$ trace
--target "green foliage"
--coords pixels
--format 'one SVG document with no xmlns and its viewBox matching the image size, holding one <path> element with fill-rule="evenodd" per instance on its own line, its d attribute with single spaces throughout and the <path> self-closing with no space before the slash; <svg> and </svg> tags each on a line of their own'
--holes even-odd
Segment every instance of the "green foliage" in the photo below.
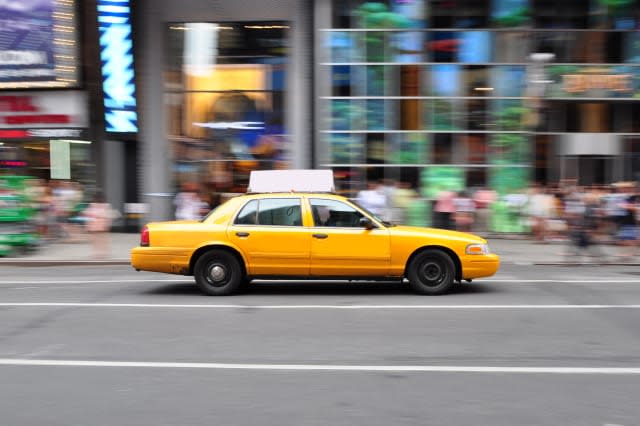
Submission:
<svg viewBox="0 0 640 426">
<path fill-rule="evenodd" d="M 394 157 L 393 161 L 399 164 L 415 164 L 424 163 L 424 153 L 426 152 L 427 138 L 425 134 L 408 134 L 405 140 L 404 138 L 394 151 Z"/>
<path fill-rule="evenodd" d="M 354 14 L 357 18 L 357 27 L 367 29 L 397 29 L 410 28 L 411 24 L 410 20 L 401 14 L 390 11 L 386 4 L 378 2 L 365 2 L 354 11 Z M 368 62 L 383 62 L 387 59 L 386 54 L 389 38 L 389 34 L 385 32 L 367 32 L 365 35 L 366 58 Z"/>
<path fill-rule="evenodd" d="M 498 129 L 505 131 L 515 131 L 522 130 L 522 122 L 523 116 L 529 112 L 529 108 L 522 106 L 509 106 L 511 107 L 506 107 L 495 113 L 495 124 Z"/>
<path fill-rule="evenodd" d="M 450 166 L 438 166 L 423 169 L 421 175 L 421 195 L 427 198 L 434 199 L 441 191 L 462 191 L 465 187 L 465 174 L 463 168 Z"/>
<path fill-rule="evenodd" d="M 632 5 L 634 2 L 634 0 L 599 0 L 599 4 L 605 7 L 612 9 L 622 8 L 623 7 Z"/>
<path fill-rule="evenodd" d="M 503 195 L 520 191 L 528 186 L 530 177 L 530 169 L 525 167 L 498 167 L 490 169 L 489 182 L 490 187 L 500 194 Z"/>
<path fill-rule="evenodd" d="M 360 138 L 347 134 L 332 134 L 330 137 L 330 142 L 332 157 L 332 161 L 335 163 L 355 163 L 359 161 L 363 147 Z"/>
<path fill-rule="evenodd" d="M 511 13 L 499 17 L 495 17 L 493 21 L 497 25 L 503 27 L 515 27 L 524 25 L 528 23 L 530 18 L 531 12 L 530 7 L 522 7 L 516 9 Z"/>
<path fill-rule="evenodd" d="M 405 28 L 409 28 L 411 23 L 409 19 L 403 15 L 390 11 L 386 4 L 378 2 L 365 2 L 354 11 L 355 16 L 358 17 L 358 26 L 361 28 L 373 29 L 386 28 L 396 28 L 400 29 Z"/>
</svg>

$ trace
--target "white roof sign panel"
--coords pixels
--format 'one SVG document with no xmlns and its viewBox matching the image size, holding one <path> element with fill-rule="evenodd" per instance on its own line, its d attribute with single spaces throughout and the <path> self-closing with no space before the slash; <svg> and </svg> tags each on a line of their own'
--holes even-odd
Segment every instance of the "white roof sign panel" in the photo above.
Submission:
<svg viewBox="0 0 640 426">
<path fill-rule="evenodd" d="M 264 192 L 335 192 L 333 170 L 313 170 L 299 169 L 297 170 L 277 170 L 255 171 L 251 171 L 247 192 L 257 193 Z"/>
</svg>

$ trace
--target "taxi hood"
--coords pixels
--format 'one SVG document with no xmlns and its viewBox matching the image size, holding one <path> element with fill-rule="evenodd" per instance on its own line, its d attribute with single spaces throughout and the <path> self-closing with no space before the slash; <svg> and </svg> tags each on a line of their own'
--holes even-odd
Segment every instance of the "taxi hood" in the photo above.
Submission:
<svg viewBox="0 0 640 426">
<path fill-rule="evenodd" d="M 462 242 L 467 243 L 484 244 L 488 243 L 485 239 L 476 235 L 469 233 L 436 228 L 420 227 L 399 225 L 388 228 L 391 235 L 411 235 L 411 236 L 428 238 Z"/>
</svg>

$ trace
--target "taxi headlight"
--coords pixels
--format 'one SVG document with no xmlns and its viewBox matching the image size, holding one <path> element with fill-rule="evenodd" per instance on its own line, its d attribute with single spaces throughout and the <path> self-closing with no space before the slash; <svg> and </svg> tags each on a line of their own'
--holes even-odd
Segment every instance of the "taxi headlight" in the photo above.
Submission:
<svg viewBox="0 0 640 426">
<path fill-rule="evenodd" d="M 490 250 L 488 244 L 470 244 L 466 246 L 466 251 L 465 249 L 466 254 L 471 255 L 485 255 L 490 254 Z"/>
</svg>

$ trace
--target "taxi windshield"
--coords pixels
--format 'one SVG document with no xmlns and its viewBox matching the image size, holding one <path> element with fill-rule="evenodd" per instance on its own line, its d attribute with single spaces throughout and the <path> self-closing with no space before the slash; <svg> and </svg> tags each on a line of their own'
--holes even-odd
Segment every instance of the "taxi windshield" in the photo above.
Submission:
<svg viewBox="0 0 640 426">
<path fill-rule="evenodd" d="M 370 211 L 364 207 L 355 200 L 353 199 L 349 199 L 349 201 L 363 211 L 368 215 L 373 218 L 378 222 L 383 224 L 385 227 L 389 227 L 396 226 L 390 222 L 384 220 L 379 216 Z"/>
</svg>

